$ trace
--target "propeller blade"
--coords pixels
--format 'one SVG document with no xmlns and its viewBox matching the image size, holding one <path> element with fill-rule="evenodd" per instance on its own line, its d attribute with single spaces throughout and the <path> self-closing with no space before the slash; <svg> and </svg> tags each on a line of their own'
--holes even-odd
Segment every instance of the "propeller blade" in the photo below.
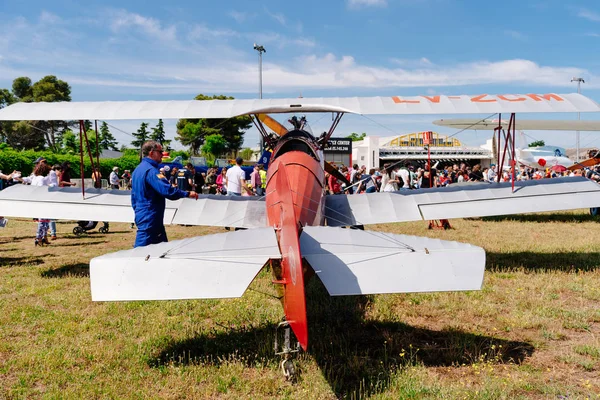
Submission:
<svg viewBox="0 0 600 400">
<path fill-rule="evenodd" d="M 344 183 L 348 186 L 352 185 L 351 184 L 342 173 L 338 171 L 339 170 L 329 163 L 329 162 L 325 161 L 324 164 L 325 168 L 324 168 L 326 172 L 333 176 Z"/>
<path fill-rule="evenodd" d="M 260 121 L 268 127 L 274 132 L 278 135 L 281 136 L 285 135 L 288 131 L 288 129 L 277 121 L 266 114 L 259 114 L 258 117 Z"/>
</svg>

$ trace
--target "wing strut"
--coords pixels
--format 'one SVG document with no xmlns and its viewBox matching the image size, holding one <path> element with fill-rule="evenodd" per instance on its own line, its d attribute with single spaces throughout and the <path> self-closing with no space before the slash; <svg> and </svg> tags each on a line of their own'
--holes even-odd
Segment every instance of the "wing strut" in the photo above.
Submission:
<svg viewBox="0 0 600 400">
<path fill-rule="evenodd" d="M 515 113 L 511 113 L 511 115 L 507 129 L 505 131 L 502 125 L 501 113 L 499 114 L 498 125 L 494 130 L 494 139 L 497 133 L 496 149 L 497 151 L 496 158 L 498 165 L 497 182 L 501 182 L 500 181 L 505 160 L 508 152 L 509 159 L 507 160 L 510 166 L 512 187 L 512 191 L 514 192 L 514 188 L 516 176 L 516 164 L 515 141 L 516 136 L 515 132 L 516 122 L 516 117 Z M 502 146 L 502 156 L 501 153 L 501 144 Z"/>
</svg>

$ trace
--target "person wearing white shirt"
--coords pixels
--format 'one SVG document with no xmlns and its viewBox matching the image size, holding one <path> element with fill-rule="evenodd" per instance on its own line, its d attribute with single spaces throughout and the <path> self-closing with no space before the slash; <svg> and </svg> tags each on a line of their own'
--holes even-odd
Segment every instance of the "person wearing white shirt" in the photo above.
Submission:
<svg viewBox="0 0 600 400">
<path fill-rule="evenodd" d="M 236 165 L 228 169 L 226 173 L 226 187 L 228 196 L 241 196 L 242 190 L 249 191 L 249 189 L 246 184 L 245 173 L 241 167 L 243 160 L 240 156 L 236 160 Z"/>
<path fill-rule="evenodd" d="M 118 175 L 119 169 L 116 165 L 110 174 L 109 178 L 109 182 L 112 189 L 119 189 L 119 184 L 120 180 Z"/>
</svg>

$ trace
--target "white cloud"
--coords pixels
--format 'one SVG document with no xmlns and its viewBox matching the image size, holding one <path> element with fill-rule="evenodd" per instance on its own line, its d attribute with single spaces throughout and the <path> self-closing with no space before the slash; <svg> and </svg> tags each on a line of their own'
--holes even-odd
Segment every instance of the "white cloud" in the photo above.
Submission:
<svg viewBox="0 0 600 400">
<path fill-rule="evenodd" d="M 577 14 L 577 16 L 594 22 L 600 22 L 600 14 L 591 11 L 586 9 L 581 9 Z"/>
<path fill-rule="evenodd" d="M 176 28 L 174 25 L 163 28 L 160 22 L 156 19 L 129 12 L 125 10 L 115 10 L 112 14 L 112 21 L 110 24 L 112 31 L 116 33 L 128 30 L 132 28 L 137 28 L 146 35 L 165 41 L 176 41 Z"/>
<path fill-rule="evenodd" d="M 241 12 L 233 10 L 228 15 L 232 18 L 238 23 L 242 23 L 249 19 L 251 16 L 250 14 L 245 12 Z"/>
<path fill-rule="evenodd" d="M 191 40 L 200 40 L 207 39 L 222 38 L 235 37 L 240 36 L 239 32 L 229 29 L 220 29 L 210 28 L 203 24 L 199 24 L 192 27 L 188 34 L 188 38 Z"/>
<path fill-rule="evenodd" d="M 274 13 L 270 12 L 265 6 L 265 11 L 271 18 L 275 20 L 283 26 L 286 26 L 286 20 L 285 16 L 281 13 Z"/>
<path fill-rule="evenodd" d="M 587 33 L 583 36 L 594 37 L 599 38 L 600 36 L 600 34 L 598 33 Z"/>
<path fill-rule="evenodd" d="M 40 15 L 39 20 L 41 23 L 52 24 L 58 23 L 62 21 L 62 19 L 58 16 L 50 12 L 44 11 L 42 11 Z"/>
<path fill-rule="evenodd" d="M 522 40 L 526 38 L 526 37 L 523 33 L 513 30 L 505 30 L 504 33 L 505 35 L 517 40 Z"/>
<path fill-rule="evenodd" d="M 347 3 L 350 8 L 354 8 L 369 7 L 373 6 L 378 7 L 386 7 L 387 5 L 387 0 L 347 0 Z"/>
</svg>

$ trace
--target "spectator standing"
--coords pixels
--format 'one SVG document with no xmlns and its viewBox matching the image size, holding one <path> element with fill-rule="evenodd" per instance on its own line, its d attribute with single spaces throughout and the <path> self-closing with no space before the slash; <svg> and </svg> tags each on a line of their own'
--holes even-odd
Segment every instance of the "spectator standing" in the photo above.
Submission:
<svg viewBox="0 0 600 400">
<path fill-rule="evenodd" d="M 193 179 L 193 174 L 191 170 L 193 169 L 193 165 L 189 162 L 183 169 L 178 171 L 177 178 L 176 177 L 177 187 L 181 190 L 188 191 L 193 190 L 194 186 Z"/>
<path fill-rule="evenodd" d="M 236 165 L 232 167 L 227 171 L 225 176 L 226 182 L 225 186 L 226 186 L 228 196 L 241 196 L 242 190 L 247 191 L 251 191 L 246 184 L 245 173 L 241 167 L 243 160 L 241 157 L 236 157 Z"/>
<path fill-rule="evenodd" d="M 120 181 L 119 176 L 119 168 L 116 166 L 114 166 L 112 171 L 109 177 L 109 182 L 112 190 L 113 189 L 119 189 L 119 185 Z"/>
<path fill-rule="evenodd" d="M 227 167 L 223 167 L 220 174 L 217 176 L 216 181 L 217 189 L 217 193 L 220 194 L 226 195 L 227 193 L 227 189 L 225 184 L 226 182 Z"/>
<path fill-rule="evenodd" d="M 260 196 L 264 196 L 265 194 L 267 177 L 267 173 L 264 169 L 264 165 L 262 164 L 258 164 L 260 177 L 261 179 L 261 192 Z"/>
<path fill-rule="evenodd" d="M 165 207 L 165 199 L 176 200 L 185 197 L 197 199 L 198 195 L 194 191 L 186 192 L 167 184 L 165 177 L 159 173 L 158 165 L 162 160 L 162 145 L 154 141 L 146 141 L 142 147 L 142 153 L 144 157 L 142 161 L 134 171 L 132 178 L 131 202 L 135 215 L 135 223 L 138 228 L 134 247 L 144 246 L 168 241 L 163 222 Z"/>
<path fill-rule="evenodd" d="M 254 193 L 258 196 L 262 196 L 262 181 L 261 179 L 259 166 L 257 163 L 254 167 L 253 171 L 250 176 L 251 180 L 251 186 Z"/>
<path fill-rule="evenodd" d="M 59 178 L 59 186 L 62 187 L 66 187 L 75 186 L 75 182 L 71 182 L 71 177 L 72 171 L 71 164 L 69 161 L 65 161 L 62 165 L 61 170 L 62 170 Z"/>
<path fill-rule="evenodd" d="M 101 183 L 102 176 L 100 172 L 98 167 L 96 167 L 92 173 L 92 177 L 93 183 L 94 188 L 101 189 L 102 187 L 102 181 Z M 112 174 L 111 172 L 111 176 L 112 178 Z"/>
<path fill-rule="evenodd" d="M 123 184 L 123 185 L 127 190 L 131 190 L 131 175 L 130 170 L 125 170 L 122 176 L 121 177 Z"/>
<path fill-rule="evenodd" d="M 33 172 L 33 177 L 31 181 L 31 186 L 49 186 L 50 182 L 49 172 L 51 171 L 51 167 L 45 162 L 39 162 Z M 49 243 L 47 236 L 50 220 L 45 218 L 38 218 L 37 230 L 36 231 L 35 246 L 46 244 L 50 244 Z"/>
</svg>

